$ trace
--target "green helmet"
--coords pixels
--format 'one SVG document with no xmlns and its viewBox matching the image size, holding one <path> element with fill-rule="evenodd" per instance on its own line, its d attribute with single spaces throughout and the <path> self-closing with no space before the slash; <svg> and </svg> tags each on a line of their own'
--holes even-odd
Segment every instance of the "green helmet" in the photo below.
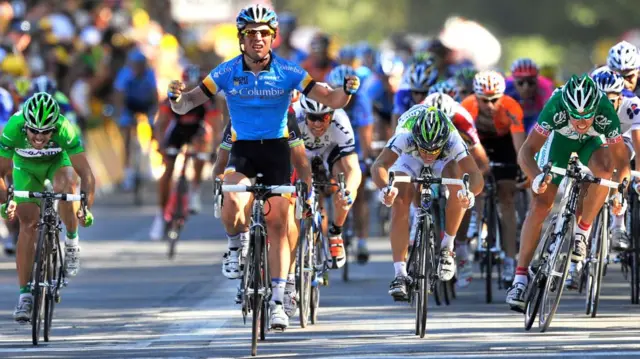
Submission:
<svg viewBox="0 0 640 359">
<path fill-rule="evenodd" d="M 584 74 L 579 77 L 575 75 L 570 78 L 563 88 L 562 93 L 562 101 L 565 108 L 568 112 L 571 118 L 578 119 L 583 119 L 592 117 L 596 111 L 601 95 L 595 83 L 587 74 Z"/>
<path fill-rule="evenodd" d="M 59 105 L 51 95 L 45 92 L 39 92 L 29 97 L 23 106 L 22 112 L 26 122 L 26 126 L 38 130 L 44 130 L 52 128 L 56 125 L 59 119 L 60 111 Z"/>
<path fill-rule="evenodd" d="M 423 108 L 416 116 L 416 118 L 412 128 L 412 135 L 414 140 L 419 148 L 429 151 L 435 151 L 444 147 L 448 140 L 451 129 L 449 125 L 449 120 L 443 112 L 433 107 L 429 107 L 427 108 Z"/>
</svg>

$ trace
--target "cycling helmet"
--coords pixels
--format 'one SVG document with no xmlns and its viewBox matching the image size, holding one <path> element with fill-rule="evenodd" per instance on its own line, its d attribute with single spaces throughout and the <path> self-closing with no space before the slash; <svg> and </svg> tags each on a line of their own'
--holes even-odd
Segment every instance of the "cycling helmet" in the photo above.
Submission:
<svg viewBox="0 0 640 359">
<path fill-rule="evenodd" d="M 451 79 L 439 82 L 434 85 L 430 88 L 428 93 L 429 95 L 437 93 L 441 93 L 446 94 L 450 97 L 456 102 L 458 102 L 461 100 L 460 95 L 460 89 L 455 79 Z"/>
<path fill-rule="evenodd" d="M 236 19 L 236 26 L 239 32 L 243 30 L 248 24 L 265 24 L 275 31 L 278 27 L 278 18 L 275 12 L 271 8 L 259 4 L 251 5 L 244 8 L 240 11 Z"/>
<path fill-rule="evenodd" d="M 24 57 L 20 55 L 12 54 L 7 54 L 2 60 L 0 67 L 0 71 L 5 74 L 8 74 L 14 76 L 28 76 L 29 72 L 29 68 L 27 63 Z"/>
<path fill-rule="evenodd" d="M 30 93 L 33 94 L 40 92 L 44 92 L 48 93 L 52 95 L 57 91 L 57 85 L 54 79 L 50 79 L 47 75 L 42 75 L 35 78 L 31 81 L 30 88 Z"/>
<path fill-rule="evenodd" d="M 379 54 L 374 66 L 374 70 L 377 74 L 389 76 L 403 72 L 405 67 L 403 61 L 399 56 Z"/>
<path fill-rule="evenodd" d="M 432 61 L 426 61 L 428 62 L 417 63 L 411 65 L 408 71 L 408 80 L 411 91 L 421 92 L 425 93 L 429 91 L 429 88 L 435 84 L 438 78 L 437 69 Z"/>
<path fill-rule="evenodd" d="M 600 71 L 593 76 L 593 80 L 599 90 L 605 93 L 615 93 L 620 94 L 625 87 L 625 82 L 623 77 L 618 73 L 608 69 Z"/>
<path fill-rule="evenodd" d="M 23 106 L 23 110 L 22 110 L 26 126 L 38 130 L 46 130 L 55 127 L 59 119 L 60 111 L 59 105 L 55 100 L 52 95 L 44 92 L 39 92 L 28 98 Z"/>
<path fill-rule="evenodd" d="M 454 77 L 462 89 L 469 93 L 473 92 L 475 75 L 479 72 L 473 68 L 463 68 L 455 73 Z"/>
<path fill-rule="evenodd" d="M 183 82 L 192 84 L 197 82 L 203 79 L 202 69 L 197 65 L 191 64 L 186 67 L 183 72 L 182 77 Z"/>
<path fill-rule="evenodd" d="M 434 107 L 430 107 L 419 111 L 419 112 L 415 117 L 415 121 L 412 128 L 412 136 L 418 147 L 428 151 L 436 151 L 444 147 L 449 137 L 450 133 L 449 121 L 446 115 L 441 111 Z"/>
<path fill-rule="evenodd" d="M 342 61 L 353 61 L 356 57 L 356 51 L 354 47 L 350 45 L 345 45 L 347 46 L 343 46 L 338 52 L 338 55 L 337 60 Z"/>
<path fill-rule="evenodd" d="M 540 71 L 536 63 L 532 60 L 528 58 L 520 58 L 513 62 L 510 69 L 512 76 L 517 77 L 536 77 Z"/>
<path fill-rule="evenodd" d="M 331 70 L 325 79 L 328 84 L 334 89 L 343 87 L 344 79 L 347 76 L 355 76 L 356 74 L 355 70 L 351 66 L 345 65 L 339 65 Z"/>
<path fill-rule="evenodd" d="M 279 25 L 288 25 L 292 27 L 290 28 L 295 28 L 297 25 L 297 19 L 296 15 L 290 12 L 282 12 L 281 14 L 277 16 Z"/>
<path fill-rule="evenodd" d="M 301 94 L 299 100 L 301 106 L 305 113 L 310 114 L 326 114 L 335 111 L 334 109 L 321 103 L 316 101 L 309 98 L 303 94 Z M 317 83 L 322 86 L 328 87 L 328 85 L 323 83 Z"/>
<path fill-rule="evenodd" d="M 595 78 L 596 75 L 602 72 L 611 71 L 612 71 L 608 66 L 604 65 L 605 66 L 599 66 L 594 69 L 590 74 L 591 78 Z"/>
<path fill-rule="evenodd" d="M 592 117 L 595 112 L 599 102 L 601 95 L 594 81 L 588 76 L 588 75 L 584 74 L 579 77 L 575 75 L 572 76 L 562 89 L 562 101 L 565 108 L 573 119 L 583 119 Z"/>
<path fill-rule="evenodd" d="M 474 93 L 479 96 L 490 98 L 494 98 L 501 97 L 504 93 L 506 86 L 504 77 L 499 73 L 495 71 L 491 70 L 483 71 L 476 74 L 473 81 Z"/>
<path fill-rule="evenodd" d="M 622 41 L 610 48 L 607 60 L 607 64 L 612 70 L 619 71 L 625 71 L 634 70 L 640 68 L 640 55 L 636 46 L 626 41 Z"/>
<path fill-rule="evenodd" d="M 436 92 L 429 95 L 420 103 L 429 107 L 434 107 L 438 110 L 442 111 L 448 118 L 452 118 L 455 112 L 456 101 L 452 97 L 445 93 Z"/>
</svg>

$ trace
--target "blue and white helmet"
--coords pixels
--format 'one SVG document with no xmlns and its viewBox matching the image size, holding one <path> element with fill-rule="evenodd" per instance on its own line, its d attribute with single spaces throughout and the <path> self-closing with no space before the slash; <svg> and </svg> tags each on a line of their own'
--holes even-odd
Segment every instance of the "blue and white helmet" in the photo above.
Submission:
<svg viewBox="0 0 640 359">
<path fill-rule="evenodd" d="M 438 73 L 434 63 L 430 60 L 424 61 L 426 62 L 416 63 L 411 65 L 408 71 L 407 77 L 410 89 L 417 92 L 428 92 L 431 86 L 433 86 L 437 81 L 438 77 Z"/>
<path fill-rule="evenodd" d="M 634 70 L 640 68 L 640 55 L 636 46 L 626 41 L 621 41 L 612 47 L 609 51 L 607 59 L 607 64 L 613 71 L 625 71 Z"/>
<path fill-rule="evenodd" d="M 265 24 L 275 31 L 278 27 L 278 18 L 276 13 L 271 8 L 258 4 L 254 5 L 251 5 L 244 8 L 240 11 L 236 19 L 236 26 L 238 31 L 242 31 L 248 24 Z"/>
<path fill-rule="evenodd" d="M 351 66 L 345 65 L 339 65 L 331 70 L 327 75 L 325 80 L 329 86 L 335 89 L 338 88 L 342 88 L 344 83 L 344 78 L 347 76 L 355 76 L 356 74 L 355 70 Z"/>
<path fill-rule="evenodd" d="M 601 70 L 594 75 L 592 75 L 593 79 L 596 84 L 597 88 L 601 91 L 605 93 L 621 93 L 625 87 L 624 78 L 619 74 L 609 69 L 602 70 L 598 69 Z"/>
</svg>

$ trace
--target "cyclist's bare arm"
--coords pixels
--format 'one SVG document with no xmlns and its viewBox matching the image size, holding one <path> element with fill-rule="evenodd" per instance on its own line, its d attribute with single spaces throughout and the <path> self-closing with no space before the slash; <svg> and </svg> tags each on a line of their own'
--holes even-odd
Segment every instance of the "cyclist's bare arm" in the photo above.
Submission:
<svg viewBox="0 0 640 359">
<path fill-rule="evenodd" d="M 479 143 L 474 146 L 469 148 L 469 152 L 471 156 L 475 161 L 477 166 L 482 173 L 488 173 L 490 169 L 489 164 L 489 160 L 487 156 L 486 152 L 483 146 Z"/>
<path fill-rule="evenodd" d="M 6 176 L 10 175 L 13 165 L 12 160 L 4 157 L 0 157 L 0 202 L 4 203 L 7 199 L 7 186 L 5 180 Z"/>
<path fill-rule="evenodd" d="M 350 192 L 354 200 L 355 198 L 362 179 L 362 172 L 360 168 L 358 156 L 356 153 L 353 153 L 342 158 L 341 157 L 339 161 L 345 173 L 345 184 L 346 190 Z"/>
<path fill-rule="evenodd" d="M 611 152 L 614 162 L 614 166 L 617 170 L 613 175 L 613 181 L 618 182 L 622 182 L 622 179 L 630 179 L 629 164 L 629 159 L 627 155 L 627 147 L 622 139 L 615 143 L 610 143 L 608 146 Z"/>
<path fill-rule="evenodd" d="M 173 111 L 181 115 L 185 114 L 191 110 L 203 104 L 209 100 L 209 96 L 198 86 L 187 92 L 183 92 L 177 99 L 173 100 L 170 99 L 171 107 Z"/>
<path fill-rule="evenodd" d="M 515 151 L 518 153 L 526 139 L 526 136 L 525 132 L 518 132 L 510 134 L 512 135 L 512 139 Z"/>
<path fill-rule="evenodd" d="M 173 116 L 165 111 L 160 111 L 157 118 L 156 122 L 154 124 L 153 129 L 154 139 L 160 144 L 161 144 L 165 132 Z"/>
<path fill-rule="evenodd" d="M 633 145 L 634 150 L 636 154 L 640 154 L 640 130 L 632 130 L 631 134 Z M 640 170 L 640 161 L 635 161 L 635 170 Z"/>
<path fill-rule="evenodd" d="M 218 148 L 218 147 L 222 140 L 223 131 L 226 124 L 223 116 L 222 107 L 224 106 L 223 101 L 219 100 L 223 97 L 216 94 L 213 99 L 215 103 L 215 111 L 208 111 L 205 117 L 205 121 L 209 124 L 213 132 L 213 149 Z"/>
<path fill-rule="evenodd" d="M 95 186 L 95 178 L 92 171 L 88 161 L 85 153 L 84 152 L 76 154 L 69 156 L 74 170 L 79 176 L 81 181 L 81 191 L 85 192 L 88 196 L 87 201 L 87 206 L 90 210 L 94 202 Z"/>
<path fill-rule="evenodd" d="M 358 128 L 358 133 L 360 140 L 363 158 L 366 159 L 370 157 L 372 153 L 372 149 L 373 129 L 374 128 L 373 124 L 369 124 L 371 125 L 362 126 Z"/>
<path fill-rule="evenodd" d="M 548 137 L 541 134 L 534 130 L 529 134 L 518 153 L 518 164 L 524 172 L 528 178 L 533 179 L 542 172 L 539 167 L 534 157 L 537 152 L 541 149 Z"/>
<path fill-rule="evenodd" d="M 216 161 L 213 168 L 213 177 L 216 178 L 222 179 L 224 175 L 224 170 L 227 164 L 229 159 L 230 151 L 220 148 L 217 151 Z"/>
<path fill-rule="evenodd" d="M 292 164 L 296 171 L 300 179 L 308 185 L 311 186 L 312 182 L 312 172 L 310 164 L 308 158 L 306 157 L 305 146 L 301 144 L 292 148 L 291 149 L 291 160 Z"/>
<path fill-rule="evenodd" d="M 342 88 L 336 89 L 330 89 L 323 86 L 314 85 L 310 92 L 309 91 L 308 97 L 334 109 L 342 108 L 347 105 L 350 99 L 351 99 L 351 95 L 347 94 Z"/>
<path fill-rule="evenodd" d="M 372 179 L 378 188 L 383 188 L 388 185 L 389 175 L 388 170 L 395 162 L 399 158 L 398 154 L 387 148 L 383 148 L 382 152 L 380 154 L 374 163 L 371 170 Z"/>
<path fill-rule="evenodd" d="M 397 127 L 398 121 L 401 116 L 401 114 L 394 114 L 396 113 L 392 114 L 391 125 L 391 127 L 395 129 Z"/>
<path fill-rule="evenodd" d="M 470 156 L 465 156 L 467 157 L 462 158 L 458 163 L 462 173 L 466 173 L 469 174 L 469 190 L 475 194 L 473 195 L 479 195 L 483 191 L 484 185 L 484 178 L 483 174 L 479 169 L 474 159 Z"/>
</svg>

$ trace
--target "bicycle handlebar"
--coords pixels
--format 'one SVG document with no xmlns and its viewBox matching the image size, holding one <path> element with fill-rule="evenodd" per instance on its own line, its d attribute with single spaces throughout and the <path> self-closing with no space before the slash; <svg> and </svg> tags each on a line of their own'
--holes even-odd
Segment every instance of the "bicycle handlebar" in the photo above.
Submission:
<svg viewBox="0 0 640 359">
<path fill-rule="evenodd" d="M 389 184 L 386 189 L 388 191 L 396 183 L 416 183 L 429 185 L 432 184 L 455 185 L 461 186 L 464 195 L 466 196 L 469 191 L 469 179 L 470 177 L 468 173 L 464 174 L 462 179 L 452 178 L 438 178 L 427 176 L 423 177 L 403 176 L 396 176 L 394 172 L 390 172 L 389 175 Z"/>
<path fill-rule="evenodd" d="M 554 173 L 563 176 L 571 177 L 583 182 L 588 182 L 615 189 L 622 193 L 628 182 L 626 178 L 620 183 L 613 181 L 593 176 L 592 172 L 586 167 L 578 164 L 575 168 L 577 172 L 568 171 L 567 169 L 554 166 L 553 166 L 551 162 L 544 166 L 543 171 L 545 177 L 550 173 Z M 570 162 L 569 166 L 572 166 Z"/>
</svg>

